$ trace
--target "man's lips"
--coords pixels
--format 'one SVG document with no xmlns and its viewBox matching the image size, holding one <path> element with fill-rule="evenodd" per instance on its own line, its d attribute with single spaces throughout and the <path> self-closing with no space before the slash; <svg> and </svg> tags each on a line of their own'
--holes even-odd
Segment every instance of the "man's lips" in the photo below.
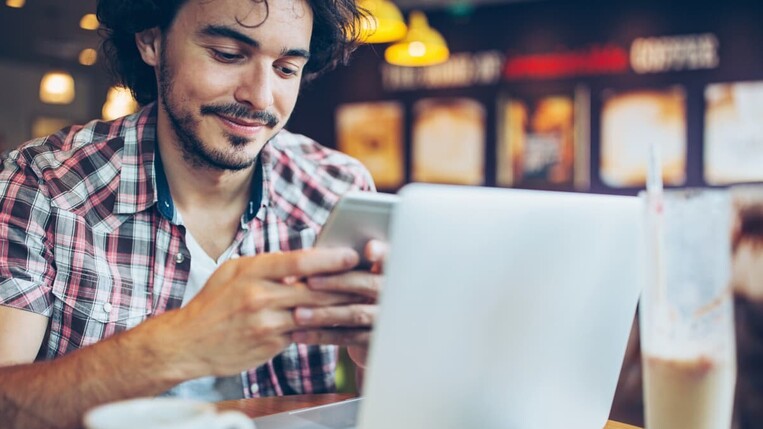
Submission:
<svg viewBox="0 0 763 429">
<path fill-rule="evenodd" d="M 249 136 L 256 134 L 264 127 L 268 126 L 268 124 L 262 121 L 245 119 L 237 117 L 233 117 L 219 114 L 216 114 L 226 128 L 234 134 L 236 135 Z"/>
<path fill-rule="evenodd" d="M 249 127 L 262 126 L 267 126 L 267 123 L 264 121 L 252 120 L 236 117 L 227 116 L 227 115 L 218 114 L 221 118 L 225 120 L 233 123 L 237 125 Z"/>
</svg>

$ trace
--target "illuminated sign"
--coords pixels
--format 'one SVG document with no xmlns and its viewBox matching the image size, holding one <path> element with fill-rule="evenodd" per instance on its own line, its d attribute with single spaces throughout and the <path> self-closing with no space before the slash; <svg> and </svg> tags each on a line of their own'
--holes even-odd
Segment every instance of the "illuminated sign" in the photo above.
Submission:
<svg viewBox="0 0 763 429">
<path fill-rule="evenodd" d="M 453 54 L 445 63 L 426 67 L 403 67 L 387 64 L 383 64 L 381 69 L 383 86 L 385 90 L 439 89 L 443 88 L 466 87 L 477 85 L 488 85 L 498 83 L 500 79 L 503 62 L 503 55 L 497 51 L 485 51 L 485 52 Z"/>
<path fill-rule="evenodd" d="M 697 70 L 717 68 L 719 64 L 719 41 L 713 33 L 702 34 L 641 38 L 634 39 L 629 52 L 624 48 L 614 44 L 594 45 L 580 49 L 538 54 L 521 55 L 508 57 L 503 69 L 504 80 L 539 79 L 549 79 L 627 73 L 630 69 L 639 74 Z"/>
<path fill-rule="evenodd" d="M 509 56 L 505 58 L 499 51 L 453 54 L 446 63 L 428 67 L 403 67 L 386 64 L 381 65 L 382 87 L 388 91 L 453 88 L 497 84 L 502 79 L 506 81 L 531 80 L 544 80 L 590 76 L 625 74 L 631 71 L 640 74 L 686 71 L 717 68 L 719 64 L 719 41 L 713 33 L 637 38 L 632 43 L 629 50 L 614 43 L 589 45 L 584 48 L 544 53 Z"/>
<path fill-rule="evenodd" d="M 503 77 L 507 80 L 530 79 L 545 79 L 589 75 L 612 74 L 622 73 L 628 70 L 628 55 L 626 50 L 616 45 L 609 44 L 604 46 L 596 45 L 579 50 L 574 50 L 554 53 L 517 56 L 508 58 L 504 67 Z"/>
<path fill-rule="evenodd" d="M 719 42 L 716 36 L 710 33 L 703 34 L 679 36 L 644 38 L 638 38 L 632 43 L 630 54 L 631 65 L 634 71 L 639 74 L 689 70 L 712 69 L 718 67 L 719 63 L 718 51 L 719 47 Z"/>
</svg>

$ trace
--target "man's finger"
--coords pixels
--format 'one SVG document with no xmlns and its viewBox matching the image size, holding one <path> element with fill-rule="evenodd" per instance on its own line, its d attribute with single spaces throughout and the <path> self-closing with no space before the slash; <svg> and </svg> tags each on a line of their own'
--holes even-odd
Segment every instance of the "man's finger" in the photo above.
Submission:
<svg viewBox="0 0 763 429">
<path fill-rule="evenodd" d="M 363 271 L 351 271 L 340 275 L 311 277 L 307 281 L 308 287 L 313 290 L 320 291 L 328 291 L 358 294 L 374 300 L 378 299 L 379 294 L 382 286 L 383 276 L 379 274 L 374 274 Z"/>
<path fill-rule="evenodd" d="M 371 329 L 366 329 L 335 328 L 333 329 L 319 329 L 293 332 L 291 336 L 293 342 L 304 344 L 327 344 L 343 346 L 366 346 L 370 343 Z"/>
<path fill-rule="evenodd" d="M 228 262 L 235 264 L 233 268 L 236 275 L 252 278 L 265 278 L 279 281 L 289 278 L 300 278 L 323 274 L 337 273 L 349 270 L 356 266 L 360 259 L 356 252 L 348 248 L 314 248 L 288 252 L 265 254 L 249 257 L 242 257 Z"/>
<path fill-rule="evenodd" d="M 328 307 L 299 307 L 294 310 L 294 319 L 299 326 L 320 328 L 323 327 L 347 327 L 352 328 L 361 327 L 368 328 L 372 327 L 377 315 L 378 309 L 378 305 L 354 304 L 349 305 Z"/>
<path fill-rule="evenodd" d="M 257 287 L 249 284 L 244 280 L 237 280 L 244 283 L 239 286 L 246 292 L 241 298 L 250 311 L 255 312 L 267 309 L 290 309 L 300 306 L 317 306 L 324 307 L 348 305 L 365 302 L 366 298 L 360 295 L 328 291 L 312 291 L 302 282 L 286 285 L 279 282 L 260 280 Z"/>
<path fill-rule="evenodd" d="M 372 263 L 369 269 L 370 273 L 379 274 L 383 272 L 384 263 L 386 259 L 389 249 L 388 243 L 378 240 L 370 240 L 367 244 L 364 250 L 366 258 Z"/>
<path fill-rule="evenodd" d="M 389 249 L 388 243 L 378 240 L 373 239 L 369 241 L 366 245 L 364 251 L 366 257 L 369 261 L 374 262 L 381 262 L 385 259 Z"/>
</svg>

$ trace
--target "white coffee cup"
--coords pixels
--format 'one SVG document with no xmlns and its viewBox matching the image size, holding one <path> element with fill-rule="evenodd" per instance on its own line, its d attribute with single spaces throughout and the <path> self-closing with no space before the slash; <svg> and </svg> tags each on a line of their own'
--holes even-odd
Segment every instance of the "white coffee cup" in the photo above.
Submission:
<svg viewBox="0 0 763 429">
<path fill-rule="evenodd" d="M 218 411 L 215 405 L 211 403 L 187 399 L 175 398 L 138 398 L 129 400 L 110 403 L 95 407 L 86 413 L 84 417 L 84 426 L 88 429 L 133 429 L 137 428 L 146 429 L 255 429 L 255 425 L 249 417 L 239 411 Z"/>
</svg>

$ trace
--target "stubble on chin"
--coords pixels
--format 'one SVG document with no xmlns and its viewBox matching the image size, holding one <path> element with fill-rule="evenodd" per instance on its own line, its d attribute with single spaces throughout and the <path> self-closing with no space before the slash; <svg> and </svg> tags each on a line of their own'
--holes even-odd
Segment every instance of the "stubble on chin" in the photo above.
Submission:
<svg viewBox="0 0 763 429">
<path fill-rule="evenodd" d="M 201 169 L 208 169 L 216 171 L 240 171 L 251 167 L 256 160 L 257 155 L 251 156 L 246 156 L 246 147 L 257 142 L 226 133 L 219 137 L 226 140 L 224 147 L 228 146 L 229 150 L 220 150 L 202 140 L 199 134 L 201 119 L 196 119 L 192 113 L 182 108 L 182 103 L 175 100 L 173 89 L 174 75 L 165 55 L 162 55 L 160 68 L 159 85 L 161 106 L 169 119 L 171 127 L 175 136 L 174 143 L 181 153 L 184 161 L 191 167 Z M 199 114 L 200 118 L 204 116 L 200 110 Z"/>
</svg>

